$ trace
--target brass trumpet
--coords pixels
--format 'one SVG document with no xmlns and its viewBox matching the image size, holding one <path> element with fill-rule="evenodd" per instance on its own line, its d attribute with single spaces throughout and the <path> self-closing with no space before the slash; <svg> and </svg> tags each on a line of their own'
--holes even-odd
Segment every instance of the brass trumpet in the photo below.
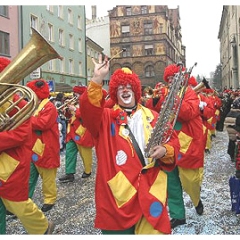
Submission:
<svg viewBox="0 0 240 240">
<path fill-rule="evenodd" d="M 0 131 L 4 131 L 13 129 L 19 126 L 23 122 L 30 117 L 35 110 L 37 103 L 37 99 L 36 95 L 29 87 L 17 85 L 20 81 L 34 70 L 36 69 L 46 62 L 52 59 L 57 58 L 61 59 L 60 55 L 56 52 L 48 42 L 32 27 L 32 35 L 30 40 L 24 48 L 20 52 L 4 70 L 0 74 L 0 109 L 2 109 L 0 113 Z M 17 106 L 18 103 L 24 99 L 27 99 L 28 101 L 24 107 L 20 109 Z M 13 102 L 13 94 L 17 94 L 21 97 L 17 102 Z M 12 116 L 9 114 L 14 108 L 18 112 Z"/>
<path fill-rule="evenodd" d="M 65 100 L 64 104 L 57 108 L 58 112 L 60 110 L 65 110 L 68 106 L 69 104 L 73 104 L 74 105 L 78 103 L 78 98 L 79 97 L 75 96 L 73 98 Z"/>
<path fill-rule="evenodd" d="M 154 89 L 149 86 L 148 86 L 144 88 L 143 93 L 144 97 L 148 99 L 153 98 L 159 97 L 158 92 L 160 89 L 158 88 L 154 88 Z"/>
<path fill-rule="evenodd" d="M 198 93 L 205 89 L 210 89 L 210 87 L 207 80 L 204 78 L 203 78 L 202 82 L 201 82 L 196 86 L 192 89 L 197 93 Z"/>
</svg>

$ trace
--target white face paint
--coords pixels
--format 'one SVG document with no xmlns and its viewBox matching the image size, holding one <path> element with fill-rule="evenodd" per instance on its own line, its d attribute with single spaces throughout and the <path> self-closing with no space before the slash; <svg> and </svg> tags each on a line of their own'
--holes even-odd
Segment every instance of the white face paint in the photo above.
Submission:
<svg viewBox="0 0 240 240">
<path fill-rule="evenodd" d="M 134 93 L 130 84 L 126 84 L 128 85 L 121 85 L 118 87 L 117 96 L 118 100 L 118 104 L 125 107 L 131 107 L 135 106 L 135 97 Z"/>
</svg>

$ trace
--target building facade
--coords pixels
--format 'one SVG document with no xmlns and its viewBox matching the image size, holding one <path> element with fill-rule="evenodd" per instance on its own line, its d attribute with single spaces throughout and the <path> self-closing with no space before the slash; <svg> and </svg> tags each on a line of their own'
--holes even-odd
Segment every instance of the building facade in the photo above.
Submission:
<svg viewBox="0 0 240 240">
<path fill-rule="evenodd" d="M 28 53 L 28 49 L 24 48 L 30 43 L 34 45 L 36 41 L 32 33 L 32 28 L 36 29 L 40 34 L 39 36 L 46 39 L 50 46 L 54 48 L 57 53 L 63 58 L 61 59 L 49 59 L 37 69 L 33 70 L 34 71 L 23 78 L 22 83 L 24 86 L 29 81 L 35 78 L 43 78 L 47 80 L 52 91 L 64 91 L 68 92 L 72 91 L 72 87 L 76 85 L 87 85 L 86 38 L 86 29 L 85 6 L 49 5 L 32 6 L 28 5 L 24 5 L 22 6 L 0 6 L 0 56 L 6 56 L 7 58 L 12 59 L 17 56 L 22 49 Z M 47 47 L 46 45 L 41 45 L 36 48 L 37 49 L 36 57 L 31 55 L 34 61 L 38 62 L 38 54 L 40 51 L 43 55 Z M 46 52 L 46 59 L 48 54 Z M 43 44 L 38 42 L 37 44 Z"/>
<path fill-rule="evenodd" d="M 1 5 L 0 8 L 0 56 L 8 58 L 11 60 L 19 53 L 19 49 L 21 48 L 21 43 L 19 23 L 19 7 L 17 6 L 13 6 Z M 11 26 L 15 26 L 16 27 L 11 27 Z"/>
<path fill-rule="evenodd" d="M 92 18 L 90 19 L 86 19 L 86 34 L 87 38 L 89 38 L 103 48 L 102 53 L 102 54 L 111 57 L 110 48 L 110 35 L 109 20 L 109 16 L 97 17 L 97 6 L 93 4 L 92 9 Z M 110 77 L 110 73 L 105 77 L 104 82 L 104 88 L 108 90 L 108 85 Z M 90 65 L 89 66 L 88 68 L 94 67 Z M 93 72 L 93 68 L 91 69 Z"/>
<path fill-rule="evenodd" d="M 111 61 L 111 74 L 118 68 L 124 67 L 128 67 L 134 71 L 140 78 L 143 85 L 154 87 L 159 81 L 163 81 L 163 74 L 166 66 L 173 63 L 182 62 L 185 66 L 185 47 L 182 43 L 181 27 L 180 23 L 179 8 L 175 9 L 169 9 L 168 6 L 162 5 L 153 5 L 149 6 L 145 5 L 133 6 L 117 6 L 109 11 L 110 27 L 110 48 L 111 56 L 116 56 Z"/>
<path fill-rule="evenodd" d="M 220 58 L 222 70 L 222 87 L 232 88 L 235 89 L 239 88 L 240 84 L 240 6 L 229 5 L 224 5 L 221 18 L 218 37 L 220 41 Z"/>
<path fill-rule="evenodd" d="M 98 61 L 99 54 L 102 54 L 103 48 L 96 43 L 90 38 L 86 37 L 87 53 L 87 77 L 88 83 L 92 78 L 94 70 L 95 65 L 94 64 L 92 60 L 93 58 L 97 63 Z"/>
</svg>

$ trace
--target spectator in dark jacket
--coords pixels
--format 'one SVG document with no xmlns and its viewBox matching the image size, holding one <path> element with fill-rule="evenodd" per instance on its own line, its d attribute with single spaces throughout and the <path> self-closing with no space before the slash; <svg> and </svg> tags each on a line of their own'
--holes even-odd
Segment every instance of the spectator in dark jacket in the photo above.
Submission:
<svg viewBox="0 0 240 240">
<path fill-rule="evenodd" d="M 237 117 L 240 116 L 240 97 L 236 99 L 235 99 L 233 103 L 230 111 L 227 115 L 225 119 L 224 124 L 226 128 L 228 135 L 229 139 L 227 152 L 230 156 L 232 161 L 235 161 L 234 157 L 236 140 L 236 136 L 237 132 L 235 128 L 235 122 Z"/>
</svg>

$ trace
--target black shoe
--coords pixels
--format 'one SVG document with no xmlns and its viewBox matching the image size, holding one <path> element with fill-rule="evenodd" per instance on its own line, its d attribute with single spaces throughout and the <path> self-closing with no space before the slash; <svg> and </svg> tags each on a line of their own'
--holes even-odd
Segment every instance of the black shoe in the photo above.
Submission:
<svg viewBox="0 0 240 240">
<path fill-rule="evenodd" d="M 41 209 L 43 212 L 47 212 L 47 211 L 51 210 L 54 205 L 55 204 L 44 204 Z"/>
<path fill-rule="evenodd" d="M 15 215 L 11 212 L 7 210 L 6 211 L 6 215 L 14 216 L 12 215 Z"/>
<path fill-rule="evenodd" d="M 171 227 L 172 229 L 180 225 L 186 224 L 186 219 L 173 219 L 175 218 L 171 219 L 170 224 L 171 222 Z"/>
<path fill-rule="evenodd" d="M 204 208 L 201 200 L 200 200 L 197 207 L 195 207 L 196 211 L 198 215 L 202 215 L 203 214 L 203 210 Z"/>
<path fill-rule="evenodd" d="M 86 178 L 90 177 L 91 173 L 91 172 L 88 174 L 84 172 L 82 175 L 82 178 Z"/>
<path fill-rule="evenodd" d="M 210 154 L 210 150 L 209 149 L 205 149 L 205 153 Z"/>
<path fill-rule="evenodd" d="M 15 215 L 11 212 L 7 210 L 6 211 L 6 215 L 11 216 L 11 219 L 16 219 L 18 217 Z"/>
<path fill-rule="evenodd" d="M 72 182 L 74 181 L 74 174 L 68 174 L 64 175 L 64 176 L 59 178 L 59 181 L 63 183 Z"/>
</svg>

